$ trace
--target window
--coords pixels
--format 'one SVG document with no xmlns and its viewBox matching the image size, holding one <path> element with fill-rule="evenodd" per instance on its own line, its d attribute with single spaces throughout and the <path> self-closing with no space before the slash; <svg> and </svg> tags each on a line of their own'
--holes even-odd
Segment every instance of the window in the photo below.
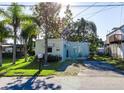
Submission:
<svg viewBox="0 0 124 93">
<path fill-rule="evenodd" d="M 52 47 L 48 47 L 48 52 L 52 52 Z"/>
<path fill-rule="evenodd" d="M 60 51 L 60 49 L 56 49 L 56 51 Z"/>
</svg>

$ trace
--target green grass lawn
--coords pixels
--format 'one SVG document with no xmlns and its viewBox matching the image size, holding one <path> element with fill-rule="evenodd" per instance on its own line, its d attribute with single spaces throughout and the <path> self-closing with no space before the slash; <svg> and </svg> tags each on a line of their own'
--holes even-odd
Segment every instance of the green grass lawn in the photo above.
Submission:
<svg viewBox="0 0 124 93">
<path fill-rule="evenodd" d="M 34 61 L 34 57 L 32 56 L 31 58 L 30 56 L 28 62 L 25 62 L 24 58 L 21 58 L 16 61 L 16 64 L 13 65 L 12 63 L 12 59 L 8 58 L 4 58 L 3 65 L 4 66 L 0 67 L 0 76 L 32 76 L 36 74 L 39 70 L 39 63 L 36 61 Z M 69 61 L 61 62 L 52 62 L 48 64 L 50 65 L 46 67 L 42 67 L 42 69 L 40 73 L 39 72 L 39 76 L 57 75 L 58 75 L 58 71 L 60 76 L 65 70 L 66 70 L 68 66 L 74 63 L 82 64 L 82 60 L 80 63 L 80 61 L 68 60 Z M 108 62 L 108 63 L 113 65 L 122 70 L 124 70 L 124 60 L 118 59 L 114 59 L 110 57 L 106 56 L 100 56 L 96 55 L 90 60 L 104 61 Z M 61 67 L 64 70 L 60 70 Z"/>
<path fill-rule="evenodd" d="M 27 62 L 24 61 L 24 58 L 19 59 L 15 62 L 17 63 L 13 65 L 12 63 L 12 59 L 6 58 L 5 60 L 4 58 L 3 65 L 1 68 L 0 66 L 0 75 L 3 76 L 21 76 L 19 75 L 24 76 L 31 76 L 38 72 L 39 68 L 38 70 L 39 66 L 39 63 L 35 61 L 33 61 L 34 59 L 34 57 L 29 57 L 29 61 Z M 61 62 L 53 62 L 48 64 L 50 65 L 46 67 L 42 67 L 42 69 L 40 73 L 38 74 L 41 76 L 54 75 L 56 71 L 61 64 Z"/>
<path fill-rule="evenodd" d="M 2 67 L 0 67 L 0 76 L 32 76 L 36 74 L 39 70 L 39 63 L 36 61 L 34 61 L 34 57 L 33 56 L 28 58 L 29 59 L 28 62 L 25 62 L 24 58 L 21 58 L 16 61 L 16 64 L 12 64 L 12 59 L 8 58 L 4 58 Z M 61 75 L 61 72 L 64 72 L 68 66 L 74 63 L 77 63 L 77 61 L 71 60 L 67 60 L 69 61 L 61 62 L 50 62 L 48 66 L 44 67 L 44 66 L 41 67 L 42 69 L 40 73 L 37 75 L 41 76 L 56 75 L 58 75 L 58 71 Z M 79 60 L 78 62 L 80 62 Z"/>
<path fill-rule="evenodd" d="M 118 68 L 122 70 L 124 70 L 124 60 L 122 59 L 113 58 L 108 56 L 101 56 L 95 55 L 93 58 L 93 60 L 102 61 L 106 61 L 108 63 L 113 65 Z"/>
</svg>

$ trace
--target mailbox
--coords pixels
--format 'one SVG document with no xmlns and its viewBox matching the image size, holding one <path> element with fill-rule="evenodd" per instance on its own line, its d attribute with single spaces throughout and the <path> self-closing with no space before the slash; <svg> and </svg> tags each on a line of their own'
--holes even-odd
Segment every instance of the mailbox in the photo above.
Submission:
<svg viewBox="0 0 124 93">
<path fill-rule="evenodd" d="M 42 53 L 38 53 L 37 58 L 38 56 L 38 60 L 39 59 L 43 58 L 43 54 Z"/>
<path fill-rule="evenodd" d="M 39 66 L 39 72 L 41 69 L 42 62 L 43 54 L 42 53 L 38 53 L 37 58 L 38 56 Z"/>
</svg>

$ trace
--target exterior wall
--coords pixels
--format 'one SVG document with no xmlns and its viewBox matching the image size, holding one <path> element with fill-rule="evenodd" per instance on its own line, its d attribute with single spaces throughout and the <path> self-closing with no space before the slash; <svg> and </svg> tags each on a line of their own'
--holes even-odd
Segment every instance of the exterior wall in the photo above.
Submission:
<svg viewBox="0 0 124 93">
<path fill-rule="evenodd" d="M 107 52 L 113 57 L 122 58 L 124 58 L 124 43 L 120 42 L 122 43 L 110 43 L 109 41 L 109 37 L 115 34 L 122 34 L 122 40 L 124 40 L 124 33 L 123 29 L 118 29 L 118 30 L 106 36 L 106 40 L 108 45 L 106 47 Z"/>
<path fill-rule="evenodd" d="M 83 42 L 72 42 L 64 41 L 64 59 L 71 59 L 84 58 L 85 57 L 86 59 L 89 55 L 89 44 L 86 42 L 81 43 Z"/>
<path fill-rule="evenodd" d="M 110 40 L 109 42 L 109 38 L 113 35 L 118 34 L 120 34 L 124 35 L 124 33 L 120 30 L 118 30 L 106 36 L 106 44 L 109 44 Z M 123 40 L 124 38 L 124 37 L 122 38 Z"/>
<path fill-rule="evenodd" d="M 88 57 L 90 53 L 89 48 L 89 43 L 88 42 L 84 42 L 83 45 L 82 49 L 83 53 L 84 56 Z M 84 52 L 84 50 L 85 50 L 85 51 Z"/>
<path fill-rule="evenodd" d="M 111 56 L 114 57 L 120 58 L 124 58 L 124 43 L 120 43 L 122 44 L 110 44 L 109 47 L 109 51 Z"/>
<path fill-rule="evenodd" d="M 48 54 L 57 55 L 62 55 L 62 46 L 61 48 L 62 44 L 62 40 L 60 39 L 48 39 L 48 47 L 52 47 L 52 52 L 48 52 Z M 35 54 L 37 55 L 39 53 L 45 53 L 45 43 L 43 42 L 46 42 L 42 39 L 43 40 L 38 40 L 36 41 Z"/>
<path fill-rule="evenodd" d="M 124 59 L 124 43 L 122 43 L 122 56 Z"/>
</svg>

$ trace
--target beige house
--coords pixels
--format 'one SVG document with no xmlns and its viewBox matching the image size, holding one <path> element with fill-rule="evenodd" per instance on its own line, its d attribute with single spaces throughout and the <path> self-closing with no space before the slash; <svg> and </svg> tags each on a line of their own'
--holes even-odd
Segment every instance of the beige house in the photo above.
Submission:
<svg viewBox="0 0 124 93">
<path fill-rule="evenodd" d="M 113 29 L 113 31 L 106 35 L 106 52 L 113 57 L 122 58 L 124 58 L 124 25 L 121 26 L 121 27 Z"/>
</svg>

